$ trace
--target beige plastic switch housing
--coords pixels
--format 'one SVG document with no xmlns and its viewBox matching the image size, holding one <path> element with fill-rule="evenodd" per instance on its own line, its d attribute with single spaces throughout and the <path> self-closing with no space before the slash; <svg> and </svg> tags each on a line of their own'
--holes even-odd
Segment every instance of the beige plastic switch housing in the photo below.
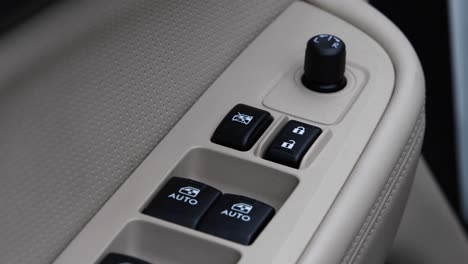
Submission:
<svg viewBox="0 0 468 264">
<path fill-rule="evenodd" d="M 298 117 L 321 124 L 330 125 L 339 122 L 348 111 L 352 104 L 368 81 L 368 71 L 353 62 L 348 62 L 345 74 L 347 81 L 347 85 L 343 90 L 332 93 L 323 93 L 312 91 L 305 87 L 301 80 L 304 72 L 302 63 L 299 62 L 305 58 L 297 58 L 298 64 L 292 67 L 290 71 L 286 73 L 264 99 L 263 104 L 267 107 L 289 115 Z"/>
<path fill-rule="evenodd" d="M 127 254 L 155 263 L 382 263 L 384 254 L 391 243 L 405 204 L 424 129 L 424 86 L 421 69 L 414 52 L 399 31 L 388 21 L 362 1 L 317 1 L 312 3 L 295 2 L 258 36 L 244 52 L 229 66 L 77 236 L 57 259 L 55 263 L 98 263 L 109 251 Z M 245 246 L 142 214 L 141 212 L 167 180 L 173 176 L 189 178 L 206 183 L 224 192 L 244 195 L 271 205 L 278 211 L 252 245 Z M 330 33 L 338 36 L 346 42 L 348 54 L 346 72 L 349 82 L 343 90 L 334 94 L 319 94 L 306 89 L 298 82 L 306 42 L 312 35 Z M 275 120 L 251 150 L 242 152 L 212 143 L 210 137 L 227 112 L 239 102 L 268 111 Z M 296 120 L 319 127 L 324 131 L 305 156 L 300 168 L 294 169 L 262 159 L 264 151 L 273 138 L 288 120 Z M 366 14 L 374 18 L 372 26 L 365 18 Z"/>
</svg>

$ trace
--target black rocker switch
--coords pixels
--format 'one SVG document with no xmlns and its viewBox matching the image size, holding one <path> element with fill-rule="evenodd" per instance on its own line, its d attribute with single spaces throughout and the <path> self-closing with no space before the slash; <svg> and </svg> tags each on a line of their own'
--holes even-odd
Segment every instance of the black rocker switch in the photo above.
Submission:
<svg viewBox="0 0 468 264">
<path fill-rule="evenodd" d="M 273 117 L 266 111 L 242 104 L 238 104 L 228 113 L 219 125 L 211 138 L 211 142 L 242 151 L 246 151 L 250 149 L 272 122 Z"/>
<path fill-rule="evenodd" d="M 99 263 L 102 264 L 150 264 L 150 263 L 139 259 L 121 254 L 114 253 L 110 253 Z"/>
<path fill-rule="evenodd" d="M 323 93 L 330 93 L 338 91 L 344 88 L 346 84 L 346 78 L 344 77 L 346 60 L 346 50 L 345 43 L 338 37 L 328 34 L 321 34 L 311 38 L 307 44 L 304 63 L 304 73 L 302 81 L 305 86 L 311 90 Z"/>
<path fill-rule="evenodd" d="M 203 218 L 199 225 L 198 230 L 210 234 L 236 242 L 241 244 L 248 245 L 252 244 L 256 238 L 274 215 L 275 211 L 271 206 L 253 199 L 238 195 L 230 194 L 225 194 L 214 204 Z"/>
<path fill-rule="evenodd" d="M 168 221 L 191 228 L 195 228 L 203 216 L 220 195 L 221 197 L 221 192 L 214 188 L 205 184 L 185 178 L 173 177 L 166 184 L 158 193 L 149 205 L 143 212 L 145 214 Z"/>
<path fill-rule="evenodd" d="M 299 168 L 301 160 L 310 147 L 320 135 L 322 131 L 320 128 L 296 121 L 289 121 L 283 128 L 276 137 L 265 152 L 264 157 L 265 159 L 295 168 Z"/>
</svg>

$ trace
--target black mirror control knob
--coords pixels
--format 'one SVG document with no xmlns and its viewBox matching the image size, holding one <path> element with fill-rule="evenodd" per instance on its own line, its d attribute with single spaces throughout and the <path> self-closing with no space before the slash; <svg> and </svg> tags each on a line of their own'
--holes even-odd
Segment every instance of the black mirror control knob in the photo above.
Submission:
<svg viewBox="0 0 468 264">
<path fill-rule="evenodd" d="M 346 84 L 346 79 L 344 75 L 346 62 L 346 47 L 344 42 L 338 37 L 328 34 L 321 34 L 313 37 L 307 42 L 307 46 L 305 54 L 304 73 L 302 80 L 303 84 L 308 88 L 314 91 L 324 93 L 330 93 L 338 91 L 344 88 Z"/>
</svg>

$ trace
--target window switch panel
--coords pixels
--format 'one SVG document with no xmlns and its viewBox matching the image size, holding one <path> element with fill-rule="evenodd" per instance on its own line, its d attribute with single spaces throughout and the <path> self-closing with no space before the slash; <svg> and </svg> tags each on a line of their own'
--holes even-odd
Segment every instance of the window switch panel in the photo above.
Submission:
<svg viewBox="0 0 468 264">
<path fill-rule="evenodd" d="M 302 158 L 311 146 L 321 134 L 322 130 L 317 127 L 292 120 L 287 123 L 272 142 L 266 151 L 264 157 L 265 159 L 295 168 L 299 168 Z"/>
<path fill-rule="evenodd" d="M 248 245 L 252 244 L 256 238 L 274 215 L 275 211 L 271 206 L 253 199 L 238 195 L 229 194 L 225 194 L 212 206 L 199 224 L 198 230 L 210 234 L 236 242 L 241 244 Z"/>
<path fill-rule="evenodd" d="M 149 205 L 143 212 L 145 214 L 168 221 L 191 228 L 195 228 L 203 216 L 214 202 L 221 196 L 221 192 L 210 186 L 196 181 L 184 178 L 172 177 L 158 193 Z"/>
<path fill-rule="evenodd" d="M 242 151 L 246 151 L 250 149 L 273 121 L 273 117 L 266 111 L 242 104 L 238 104 L 228 113 L 219 125 L 210 139 L 214 143 Z"/>
</svg>

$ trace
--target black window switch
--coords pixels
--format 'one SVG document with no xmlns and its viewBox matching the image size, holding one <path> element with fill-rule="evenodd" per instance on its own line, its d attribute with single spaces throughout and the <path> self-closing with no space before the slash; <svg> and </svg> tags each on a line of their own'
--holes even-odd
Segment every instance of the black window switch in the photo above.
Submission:
<svg viewBox="0 0 468 264">
<path fill-rule="evenodd" d="M 210 139 L 214 143 L 242 151 L 246 151 L 250 149 L 273 121 L 273 117 L 266 111 L 242 104 L 238 104 L 228 113 L 219 125 Z"/>
<path fill-rule="evenodd" d="M 264 158 L 271 161 L 295 168 L 299 168 L 301 160 L 307 151 L 320 135 L 322 131 L 320 128 L 293 120 L 288 122 L 279 133 L 270 145 L 264 154 Z"/>
<path fill-rule="evenodd" d="M 136 258 L 120 254 L 114 253 L 110 253 L 99 263 L 102 264 L 150 264 L 150 263 Z"/>
<path fill-rule="evenodd" d="M 256 238 L 275 214 L 275 209 L 266 204 L 244 196 L 229 194 L 225 194 L 214 204 L 203 218 L 199 225 L 198 230 L 210 234 L 230 240 L 241 244 L 248 245 L 252 244 Z"/>
<path fill-rule="evenodd" d="M 185 178 L 172 177 L 158 193 L 149 205 L 143 212 L 145 214 L 168 221 L 191 228 L 195 228 L 203 216 L 214 202 L 221 196 L 221 192 L 214 188 L 205 184 Z"/>
</svg>

